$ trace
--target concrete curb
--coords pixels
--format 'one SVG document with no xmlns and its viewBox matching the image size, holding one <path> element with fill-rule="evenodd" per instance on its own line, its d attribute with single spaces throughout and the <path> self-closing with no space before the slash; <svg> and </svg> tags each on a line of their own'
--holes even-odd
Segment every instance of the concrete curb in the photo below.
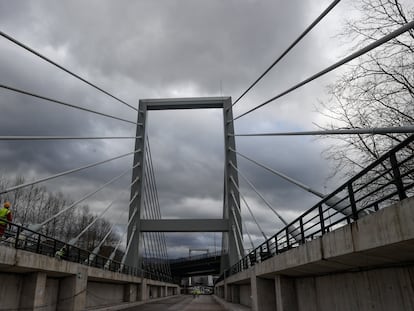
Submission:
<svg viewBox="0 0 414 311">
<path fill-rule="evenodd" d="M 224 300 L 215 295 L 213 295 L 213 297 L 216 301 L 218 303 L 225 309 L 231 311 L 250 311 L 253 310 L 249 307 L 243 305 L 231 303 Z"/>
</svg>

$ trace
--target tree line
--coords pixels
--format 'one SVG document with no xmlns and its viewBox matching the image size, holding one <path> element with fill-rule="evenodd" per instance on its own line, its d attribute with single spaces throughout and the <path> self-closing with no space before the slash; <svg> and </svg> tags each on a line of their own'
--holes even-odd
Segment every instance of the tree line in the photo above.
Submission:
<svg viewBox="0 0 414 311">
<path fill-rule="evenodd" d="M 326 129 L 343 128 L 351 129 L 366 128 L 414 126 L 414 29 L 410 30 L 375 49 L 348 65 L 336 81 L 329 86 L 328 92 L 331 96 L 329 100 L 321 103 L 323 108 L 317 109 L 328 118 L 328 122 L 319 126 Z M 347 21 L 339 38 L 350 47 L 350 51 L 354 51 L 388 34 L 410 21 L 414 20 L 414 2 L 398 0 L 362 0 L 355 3 L 359 15 Z M 344 177 L 350 177 L 378 158 L 392 147 L 413 134 L 405 133 L 398 134 L 368 135 L 349 135 L 331 136 L 341 142 L 325 150 L 325 156 L 335 164 L 334 174 L 338 174 Z"/>
<path fill-rule="evenodd" d="M 32 224 L 38 224 L 51 217 L 66 207 L 74 203 L 74 201 L 60 192 L 55 193 L 40 185 L 32 185 L 6 194 L 0 195 L 0 202 L 10 201 L 12 205 L 11 209 L 13 217 L 13 222 L 26 227 Z M 41 228 L 41 233 L 54 238 L 65 242 L 76 236 L 90 224 L 97 216 L 91 212 L 89 206 L 84 204 L 68 210 L 63 214 L 49 222 Z M 76 245 L 81 248 L 89 250 L 93 250 L 102 240 L 109 230 L 112 224 L 104 218 L 99 218 L 80 238 Z M 11 179 L 0 174 L 0 189 L 4 189 L 25 183 L 25 178 L 20 176 Z M 119 237 L 117 233 L 112 232 L 106 240 L 105 245 L 111 245 L 118 241 Z"/>
</svg>

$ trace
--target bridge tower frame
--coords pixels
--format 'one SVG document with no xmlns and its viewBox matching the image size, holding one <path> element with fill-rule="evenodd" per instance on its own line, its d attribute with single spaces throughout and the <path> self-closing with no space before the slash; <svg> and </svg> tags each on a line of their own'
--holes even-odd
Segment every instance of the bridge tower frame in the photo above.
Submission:
<svg viewBox="0 0 414 311">
<path fill-rule="evenodd" d="M 231 97 L 202 97 L 200 98 L 145 99 L 139 100 L 138 122 L 136 131 L 135 150 L 141 150 L 134 155 L 132 181 L 138 180 L 131 186 L 131 202 L 129 208 L 129 219 L 134 218 L 130 223 L 128 229 L 127 244 L 132 243 L 126 256 L 125 264 L 133 267 L 140 268 L 141 262 L 139 251 L 142 232 L 223 232 L 222 249 L 227 250 L 227 254 L 222 254 L 221 267 L 221 272 L 234 264 L 244 255 L 243 242 L 238 232 L 242 233 L 241 213 L 239 209 L 240 205 L 240 197 L 238 191 L 238 172 L 230 163 L 237 167 L 237 161 L 236 154 L 229 149 L 236 150 L 234 129 Z M 143 203 L 143 182 L 146 141 L 147 137 L 146 132 L 147 115 L 148 111 L 159 110 L 204 109 L 210 108 L 223 109 L 224 135 L 225 160 L 224 169 L 224 188 L 223 217 L 218 219 L 141 219 L 141 207 Z M 232 213 L 233 207 L 236 212 Z"/>
</svg>

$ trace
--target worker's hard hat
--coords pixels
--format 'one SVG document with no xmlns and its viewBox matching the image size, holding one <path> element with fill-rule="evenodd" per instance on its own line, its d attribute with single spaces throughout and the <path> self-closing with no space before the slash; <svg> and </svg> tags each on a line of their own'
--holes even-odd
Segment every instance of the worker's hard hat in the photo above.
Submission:
<svg viewBox="0 0 414 311">
<path fill-rule="evenodd" d="M 5 202 L 4 204 L 4 208 L 9 208 L 11 206 L 10 202 Z"/>
</svg>

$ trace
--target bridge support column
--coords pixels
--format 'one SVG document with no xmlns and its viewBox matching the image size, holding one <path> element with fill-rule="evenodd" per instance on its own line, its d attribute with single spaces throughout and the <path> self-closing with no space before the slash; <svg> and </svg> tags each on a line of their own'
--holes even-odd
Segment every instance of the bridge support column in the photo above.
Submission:
<svg viewBox="0 0 414 311">
<path fill-rule="evenodd" d="M 37 310 L 42 308 L 46 303 L 46 285 L 47 277 L 46 273 L 40 272 L 35 272 L 29 274 L 24 277 L 22 292 L 20 300 L 20 305 L 19 309 Z"/>
<path fill-rule="evenodd" d="M 224 297 L 223 297 L 226 301 L 230 301 L 230 287 L 230 286 L 232 286 L 227 283 L 225 277 L 224 279 Z"/>
<path fill-rule="evenodd" d="M 146 279 L 142 278 L 141 285 L 140 283 L 139 290 L 139 294 L 138 292 L 139 298 L 138 296 L 139 301 L 144 301 L 148 300 L 148 296 L 147 283 Z"/>
<path fill-rule="evenodd" d="M 282 276 L 275 276 L 275 286 L 276 308 L 277 311 L 297 311 L 298 309 L 296 290 L 295 283 L 294 279 Z"/>
<path fill-rule="evenodd" d="M 87 268 L 82 268 L 78 270 L 78 274 L 66 277 L 60 280 L 59 291 L 57 306 L 57 311 L 70 311 L 83 310 L 86 308 L 86 304 L 88 271 Z"/>
</svg>

